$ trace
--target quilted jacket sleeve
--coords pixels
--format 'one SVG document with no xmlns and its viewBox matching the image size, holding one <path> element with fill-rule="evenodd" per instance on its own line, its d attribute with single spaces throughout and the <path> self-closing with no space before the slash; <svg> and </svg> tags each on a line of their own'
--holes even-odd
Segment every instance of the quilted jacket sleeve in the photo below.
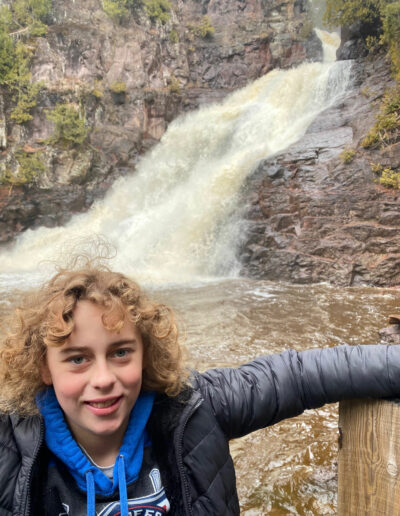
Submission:
<svg viewBox="0 0 400 516">
<path fill-rule="evenodd" d="M 16 447 L 13 436 L 12 427 L 9 417 L 4 415 L 0 415 L 0 516 L 11 514 L 15 487 L 18 474 L 20 467 L 20 456 Z"/>
<path fill-rule="evenodd" d="M 298 352 L 292 350 L 277 354 L 263 356 L 236 369 L 227 368 L 211 370 L 199 375 L 195 380 L 203 396 L 210 402 L 215 415 L 228 438 L 235 438 L 246 434 L 259 428 L 271 425 L 283 419 L 295 416 L 307 409 L 320 407 L 326 403 L 336 402 L 346 398 L 400 396 L 400 346 L 370 345 L 366 346 L 342 346 Z"/>
</svg>

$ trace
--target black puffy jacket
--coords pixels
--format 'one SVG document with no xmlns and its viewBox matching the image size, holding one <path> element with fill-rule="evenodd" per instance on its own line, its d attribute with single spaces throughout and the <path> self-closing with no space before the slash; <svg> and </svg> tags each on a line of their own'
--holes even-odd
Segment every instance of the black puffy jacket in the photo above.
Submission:
<svg viewBox="0 0 400 516">
<path fill-rule="evenodd" d="M 261 357 L 236 369 L 217 369 L 194 374 L 191 387 L 176 398 L 158 397 L 149 422 L 149 429 L 166 490 L 171 503 L 171 514 L 175 516 L 238 515 L 239 511 L 233 463 L 229 453 L 228 440 L 299 414 L 304 410 L 346 398 L 398 396 L 400 392 L 400 346 L 340 346 L 333 348 L 309 350 L 302 352 L 288 351 L 281 354 Z M 20 516 L 45 514 L 44 508 L 39 500 L 41 481 L 46 470 L 48 453 L 43 442 L 43 424 L 40 416 L 23 419 L 13 416 L 4 416 L 0 421 L 0 516 Z"/>
</svg>

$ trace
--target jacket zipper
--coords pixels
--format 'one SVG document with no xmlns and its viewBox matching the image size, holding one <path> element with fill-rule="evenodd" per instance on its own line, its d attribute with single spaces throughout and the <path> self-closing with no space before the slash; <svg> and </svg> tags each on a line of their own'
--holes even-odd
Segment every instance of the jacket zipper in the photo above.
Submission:
<svg viewBox="0 0 400 516">
<path fill-rule="evenodd" d="M 187 413 L 183 421 L 180 426 L 179 432 L 176 437 L 175 442 L 178 469 L 182 487 L 183 491 L 183 499 L 184 505 L 187 515 L 193 515 L 192 509 L 190 503 L 190 492 L 185 473 L 183 464 L 182 453 L 183 437 L 186 426 L 190 418 L 197 408 L 202 404 L 203 400 L 204 399 L 200 398 L 196 402 Z"/>
<path fill-rule="evenodd" d="M 31 480 L 33 467 L 35 463 L 43 443 L 44 435 L 44 424 L 41 418 L 40 423 L 40 433 L 38 443 L 34 453 L 32 463 L 30 469 L 28 473 L 26 485 L 27 485 L 26 492 L 26 501 L 25 510 L 21 514 L 26 516 L 30 516 L 31 512 L 31 503 L 30 496 Z M 24 499 L 24 497 L 21 498 Z"/>
</svg>

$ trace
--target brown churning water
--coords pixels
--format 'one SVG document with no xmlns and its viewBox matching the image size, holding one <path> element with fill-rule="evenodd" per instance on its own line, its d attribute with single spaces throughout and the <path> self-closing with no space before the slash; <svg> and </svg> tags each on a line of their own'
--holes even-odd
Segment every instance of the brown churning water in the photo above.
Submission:
<svg viewBox="0 0 400 516">
<path fill-rule="evenodd" d="M 398 311 L 400 291 L 365 287 L 344 289 L 323 285 L 304 286 L 280 284 L 262 281 L 228 280 L 190 288 L 178 287 L 155 292 L 157 296 L 171 304 L 177 309 L 186 327 L 186 344 L 191 364 L 200 371 L 212 367 L 238 365 L 261 354 L 280 352 L 291 347 L 299 350 L 315 347 L 349 344 L 375 344 L 380 342 L 378 331 L 387 325 L 387 316 Z M 237 469 L 238 486 L 243 516 L 277 515 L 306 515 L 319 516 L 336 513 L 337 470 L 336 466 L 338 429 L 337 405 L 330 405 L 318 410 L 311 410 L 296 418 L 290 419 L 231 443 L 231 449 Z"/>
</svg>

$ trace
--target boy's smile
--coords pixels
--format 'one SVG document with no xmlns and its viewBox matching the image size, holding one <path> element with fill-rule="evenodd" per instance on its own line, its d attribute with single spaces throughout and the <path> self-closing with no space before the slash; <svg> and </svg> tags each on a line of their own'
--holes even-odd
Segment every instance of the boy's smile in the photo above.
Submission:
<svg viewBox="0 0 400 516">
<path fill-rule="evenodd" d="M 42 374 L 43 381 L 48 385 L 53 385 L 59 403 L 64 412 L 67 421 L 76 440 L 88 451 L 94 453 L 103 446 L 118 451 L 128 424 L 130 413 L 140 393 L 142 381 L 143 357 L 143 342 L 139 331 L 131 322 L 126 322 L 119 333 L 110 332 L 103 326 L 102 317 L 105 308 L 85 300 L 78 302 L 73 314 L 74 322 L 74 329 L 66 343 L 59 347 L 48 347 L 46 361 Z"/>
</svg>

